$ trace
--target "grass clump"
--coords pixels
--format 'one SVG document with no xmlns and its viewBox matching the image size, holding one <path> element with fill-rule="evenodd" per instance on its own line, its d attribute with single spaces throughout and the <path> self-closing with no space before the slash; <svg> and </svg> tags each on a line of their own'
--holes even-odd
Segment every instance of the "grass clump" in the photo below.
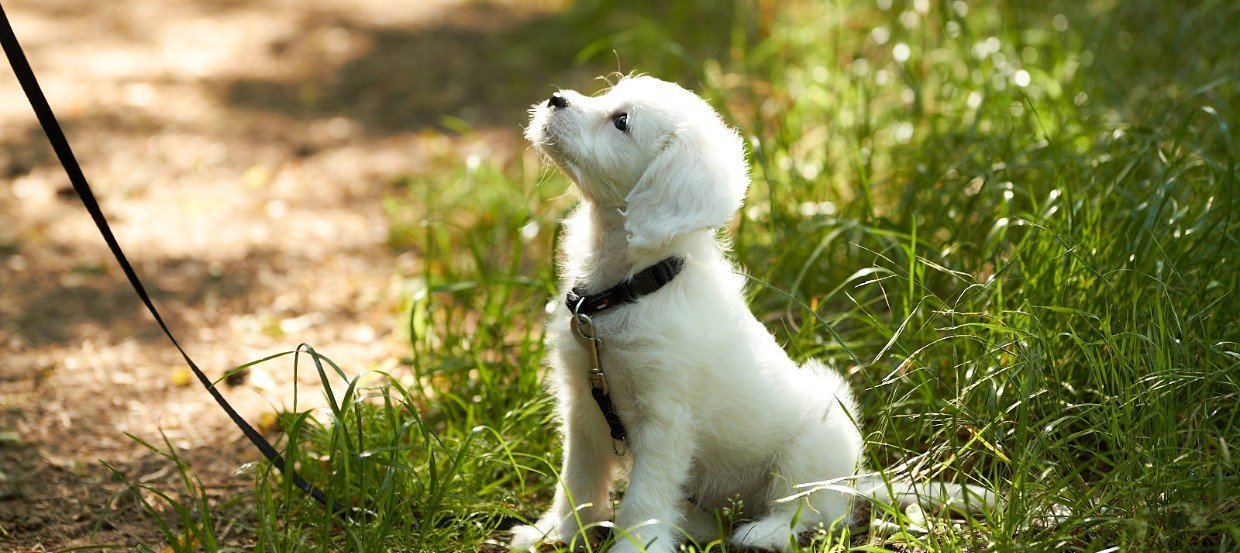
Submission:
<svg viewBox="0 0 1240 553">
<path fill-rule="evenodd" d="M 1007 501 L 1000 511 L 976 520 L 932 523 L 929 532 L 825 537 L 806 549 L 821 552 L 859 544 L 896 550 L 1229 550 L 1240 544 L 1240 473 L 1232 449 L 1240 440 L 1240 354 L 1236 119 L 1240 9 L 1233 3 L 1066 2 L 998 3 L 881 0 L 870 2 L 734 2 L 715 48 L 700 48 L 703 33 L 682 17 L 683 27 L 598 35 L 580 57 L 586 64 L 607 52 L 679 52 L 634 68 L 701 90 L 749 138 L 754 183 L 734 233 L 735 257 L 751 271 L 753 309 L 797 358 L 818 357 L 844 371 L 860 392 L 871 465 L 996 488 Z M 476 550 L 513 517 L 534 517 L 550 498 L 558 452 L 541 380 L 543 306 L 551 299 L 554 225 L 570 204 L 564 181 L 527 156 L 501 163 L 476 160 L 397 183 L 389 202 L 393 247 L 416 250 L 421 272 L 408 275 L 409 302 L 402 320 L 410 341 L 409 372 L 381 375 L 368 386 L 309 351 L 319 374 L 349 382 L 327 412 L 291 412 L 284 420 L 289 460 L 338 498 L 355 500 L 378 514 L 370 524 L 340 524 L 267 470 L 260 471 L 252 527 L 259 549 Z M 680 49 L 672 37 L 685 35 L 697 46 Z"/>
</svg>

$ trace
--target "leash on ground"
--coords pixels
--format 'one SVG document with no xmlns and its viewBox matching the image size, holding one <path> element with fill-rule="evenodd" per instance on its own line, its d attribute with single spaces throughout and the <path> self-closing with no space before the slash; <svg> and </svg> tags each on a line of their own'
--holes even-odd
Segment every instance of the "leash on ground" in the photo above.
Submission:
<svg viewBox="0 0 1240 553">
<path fill-rule="evenodd" d="M 142 302 L 202 385 L 260 453 L 275 467 L 293 481 L 296 486 L 319 502 L 344 521 L 368 521 L 374 515 L 370 511 L 342 505 L 328 497 L 323 491 L 304 479 L 285 463 L 284 459 L 272 444 L 239 415 L 178 342 L 156 308 L 139 278 L 118 243 L 32 71 L 1 4 L 0 7 L 0 42 L 14 72 L 75 191 L 90 214 L 116 260 Z"/>
</svg>

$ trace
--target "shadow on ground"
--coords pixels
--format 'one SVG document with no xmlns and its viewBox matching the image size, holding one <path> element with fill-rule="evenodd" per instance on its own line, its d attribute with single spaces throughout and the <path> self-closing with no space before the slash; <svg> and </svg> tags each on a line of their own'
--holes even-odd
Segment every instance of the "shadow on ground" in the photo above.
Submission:
<svg viewBox="0 0 1240 553">
<path fill-rule="evenodd" d="M 472 127 L 519 128 L 526 118 L 524 107 L 544 98 L 558 87 L 595 90 L 605 85 L 596 76 L 637 71 L 693 84 L 702 71 L 700 61 L 726 55 L 735 25 L 734 13 L 706 1 L 667 3 L 646 0 L 626 3 L 610 0 L 578 2 L 565 11 L 532 14 L 512 7 L 482 2 L 451 20 L 414 28 L 376 28 L 342 20 L 319 21 L 317 25 L 331 28 L 342 42 L 362 43 L 365 52 L 331 71 L 293 80 L 239 80 L 222 85 L 225 101 L 237 107 L 277 112 L 301 118 L 347 116 L 380 133 L 455 127 L 458 121 Z M 305 47 L 293 41 L 271 45 L 273 56 L 296 57 Z"/>
</svg>

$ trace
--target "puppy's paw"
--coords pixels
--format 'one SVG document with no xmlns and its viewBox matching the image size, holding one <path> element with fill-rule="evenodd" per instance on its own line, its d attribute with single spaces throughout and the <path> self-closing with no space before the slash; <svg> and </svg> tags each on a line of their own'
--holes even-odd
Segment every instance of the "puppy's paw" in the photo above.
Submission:
<svg viewBox="0 0 1240 553">
<path fill-rule="evenodd" d="M 793 549 L 796 539 L 788 520 L 762 519 L 741 526 L 734 532 L 732 540 L 734 544 L 746 548 L 771 551 L 789 551 Z"/>
<path fill-rule="evenodd" d="M 534 551 L 537 545 L 541 543 L 553 543 L 561 541 L 559 534 L 550 524 L 543 528 L 541 524 L 536 525 L 523 525 L 512 528 L 512 538 L 508 545 L 510 551 Z"/>
<path fill-rule="evenodd" d="M 663 536 L 656 538 L 646 538 L 644 547 L 637 545 L 638 538 L 634 537 L 633 539 L 619 538 L 607 549 L 607 553 L 672 553 L 679 551 L 679 547 L 670 536 Z"/>
<path fill-rule="evenodd" d="M 622 542 L 614 544 L 606 550 L 606 553 L 640 553 L 642 550 L 633 545 L 626 542 Z"/>
<path fill-rule="evenodd" d="M 641 548 L 628 541 L 619 541 L 608 548 L 606 553 L 669 553 L 675 551 L 673 548 L 660 548 L 654 542 L 647 548 Z"/>
</svg>

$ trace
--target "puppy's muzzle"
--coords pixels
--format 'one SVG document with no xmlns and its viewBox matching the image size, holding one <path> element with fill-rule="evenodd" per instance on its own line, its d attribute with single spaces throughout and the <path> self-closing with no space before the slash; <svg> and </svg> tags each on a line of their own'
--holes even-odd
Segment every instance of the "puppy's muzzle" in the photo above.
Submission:
<svg viewBox="0 0 1240 553">
<path fill-rule="evenodd" d="M 552 109 L 561 108 L 566 108 L 569 104 L 567 99 L 560 91 L 555 91 L 547 102 L 547 106 Z"/>
</svg>

